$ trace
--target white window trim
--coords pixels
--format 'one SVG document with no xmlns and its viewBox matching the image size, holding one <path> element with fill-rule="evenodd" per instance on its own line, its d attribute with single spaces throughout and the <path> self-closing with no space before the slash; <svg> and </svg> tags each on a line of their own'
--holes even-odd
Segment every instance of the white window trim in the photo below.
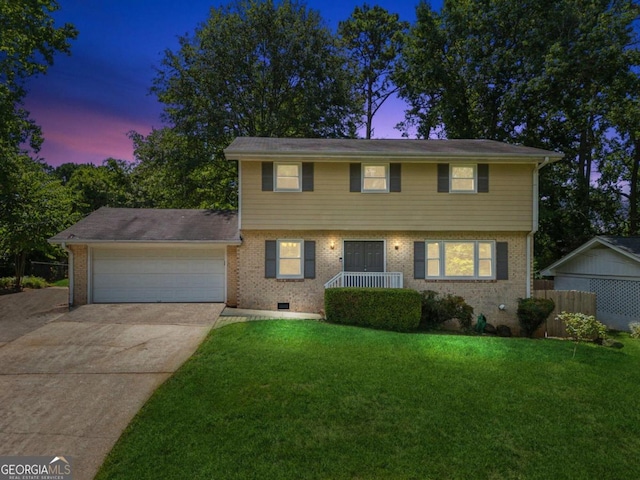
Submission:
<svg viewBox="0 0 640 480">
<path fill-rule="evenodd" d="M 304 246 L 304 239 L 278 239 L 276 243 L 276 279 L 304 279 L 304 261 L 305 257 Z M 283 242 L 295 242 L 300 243 L 300 275 L 282 275 L 280 272 L 280 244 Z"/>
<path fill-rule="evenodd" d="M 390 163 L 384 163 L 369 162 L 361 164 L 361 193 L 389 193 L 390 183 Z M 386 188 L 377 190 L 369 189 L 365 189 L 365 171 L 367 166 L 382 166 L 385 168 Z"/>
<path fill-rule="evenodd" d="M 429 239 L 425 241 L 425 279 L 460 280 L 496 280 L 496 241 L 492 240 L 441 240 Z M 474 243 L 474 276 L 445 276 L 445 243 Z M 479 276 L 479 243 L 487 243 L 491 244 L 491 276 Z M 440 275 L 436 276 L 432 276 L 428 275 L 428 247 L 430 243 L 439 243 L 439 267 Z"/>
<path fill-rule="evenodd" d="M 302 162 L 274 162 L 273 175 L 274 176 L 273 180 L 274 192 L 302 192 Z M 277 174 L 279 165 L 296 165 L 298 168 L 298 189 L 282 188 L 278 188 L 278 176 Z"/>
<path fill-rule="evenodd" d="M 452 193 L 473 194 L 478 192 L 478 173 L 477 164 L 449 164 L 449 192 Z M 473 170 L 474 190 L 457 190 L 453 188 L 453 179 L 454 181 L 453 172 L 453 168 L 472 168 Z"/>
</svg>

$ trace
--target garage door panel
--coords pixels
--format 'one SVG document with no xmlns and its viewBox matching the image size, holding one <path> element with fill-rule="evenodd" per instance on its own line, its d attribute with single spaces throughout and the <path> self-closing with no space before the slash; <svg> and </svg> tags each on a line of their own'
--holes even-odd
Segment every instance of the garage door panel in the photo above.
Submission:
<svg viewBox="0 0 640 480">
<path fill-rule="evenodd" d="M 93 301 L 97 303 L 138 302 L 201 302 L 224 301 L 226 282 L 224 257 L 224 248 L 188 248 L 172 247 L 160 248 L 151 246 L 132 248 L 95 248 L 92 253 L 92 285 Z"/>
</svg>

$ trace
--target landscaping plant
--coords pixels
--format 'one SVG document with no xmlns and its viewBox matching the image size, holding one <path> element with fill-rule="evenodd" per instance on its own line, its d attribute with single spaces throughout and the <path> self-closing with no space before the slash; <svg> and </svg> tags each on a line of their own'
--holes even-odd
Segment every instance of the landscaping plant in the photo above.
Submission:
<svg viewBox="0 0 640 480">
<path fill-rule="evenodd" d="M 576 349 L 578 343 L 588 340 L 594 341 L 598 339 L 605 339 L 607 328 L 604 324 L 596 320 L 594 316 L 581 313 L 569 313 L 564 311 L 557 316 L 557 320 L 565 322 L 567 334 L 577 343 L 573 355 L 575 356 Z"/>
<path fill-rule="evenodd" d="M 380 329 L 403 332 L 416 330 L 420 322 L 420 295 L 416 290 L 405 289 L 358 288 L 346 287 L 348 288 L 333 288 L 325 290 L 325 310 L 327 322 L 357 325 Z"/>
<path fill-rule="evenodd" d="M 523 336 L 532 337 L 535 332 L 551 313 L 555 309 L 555 304 L 552 299 L 538 298 L 522 298 L 518 300 L 517 315 Z"/>
<path fill-rule="evenodd" d="M 631 337 L 634 338 L 640 338 L 640 322 L 630 322 L 629 326 L 631 333 Z"/>
<path fill-rule="evenodd" d="M 471 330 L 473 317 L 473 307 L 467 304 L 461 296 L 449 294 L 444 295 L 434 291 L 429 290 L 422 292 L 422 309 L 420 327 L 424 329 L 433 329 L 438 327 L 448 320 L 456 319 L 463 331 L 467 332 Z"/>
</svg>

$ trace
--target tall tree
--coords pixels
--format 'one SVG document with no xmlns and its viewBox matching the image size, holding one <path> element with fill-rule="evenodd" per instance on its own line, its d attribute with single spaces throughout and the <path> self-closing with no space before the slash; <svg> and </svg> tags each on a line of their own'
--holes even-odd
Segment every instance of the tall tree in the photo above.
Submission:
<svg viewBox="0 0 640 480">
<path fill-rule="evenodd" d="M 416 127 L 419 136 L 427 137 L 433 133 L 452 138 L 487 138 L 561 150 L 566 156 L 566 160 L 543 170 L 541 185 L 541 232 L 537 239 L 538 245 L 546 248 L 545 259 L 554 259 L 579 245 L 602 227 L 602 195 L 591 195 L 596 185 L 594 179 L 600 161 L 607 154 L 612 109 L 628 93 L 619 79 L 639 65 L 627 52 L 637 39 L 632 26 L 639 12 L 633 0 L 561 0 L 550 2 L 513 2 L 506 0 L 446 1 L 441 12 L 437 14 L 422 2 L 417 9 L 418 20 L 411 32 L 404 50 L 402 64 L 395 76 L 402 95 L 411 104 L 403 127 Z"/>
<path fill-rule="evenodd" d="M 18 289 L 27 255 L 35 251 L 45 251 L 49 249 L 46 239 L 64 227 L 69 218 L 68 200 L 65 189 L 58 183 L 54 182 L 44 170 L 44 166 L 28 157 L 27 147 L 31 149 L 31 153 L 37 153 L 42 143 L 41 131 L 24 108 L 23 103 L 26 94 L 25 81 L 30 77 L 46 72 L 57 52 L 69 53 L 69 41 L 77 36 L 75 28 L 69 24 L 57 28 L 51 15 L 59 8 L 57 2 L 50 0 L 24 0 L 20 1 L 0 1 L 0 254 L 9 254 L 15 258 Z"/>
<path fill-rule="evenodd" d="M 15 267 L 16 288 L 20 289 L 28 256 L 36 252 L 47 254 L 52 252 L 54 248 L 46 240 L 71 224 L 78 217 L 72 214 L 72 197 L 68 189 L 63 186 L 61 182 L 45 171 L 45 166 L 34 161 L 26 155 L 20 155 L 5 163 L 6 186 L 0 193 L 0 199 L 3 209 L 0 225 L 0 254 L 7 255 L 13 259 Z"/>
<path fill-rule="evenodd" d="M 73 164 L 63 164 L 53 171 L 53 175 L 61 180 L 73 194 L 74 204 L 73 211 L 86 215 L 103 206 L 118 207 L 127 207 L 136 206 L 136 194 L 132 179 L 133 166 L 126 161 L 110 158 L 103 161 L 102 165 L 98 166 L 90 164 L 77 165 Z"/>
<path fill-rule="evenodd" d="M 348 76 L 347 60 L 340 50 L 337 40 L 323 23 L 318 13 L 295 1 L 247 0 L 211 10 L 208 20 L 197 28 L 192 36 L 181 37 L 179 51 L 166 51 L 152 89 L 165 106 L 163 116 L 171 131 L 158 130 L 146 138 L 133 134 L 140 172 L 146 171 L 153 177 L 188 179 L 195 172 L 212 183 L 212 198 L 208 201 L 210 205 L 227 205 L 236 199 L 228 191 L 235 184 L 221 150 L 236 136 L 354 137 L 359 113 L 353 85 Z M 191 188 L 184 194 L 175 197 L 180 206 L 202 206 L 204 192 L 191 196 L 195 189 Z M 163 164 L 173 170 L 159 171 Z M 153 169 L 144 166 L 150 162 L 157 167 Z M 162 200 L 171 204 L 171 198 L 165 196 Z"/>
<path fill-rule="evenodd" d="M 370 7 L 366 2 L 362 7 L 357 6 L 347 20 L 339 23 L 338 33 L 351 58 L 355 71 L 355 81 L 359 85 L 364 102 L 366 139 L 370 139 L 373 132 L 373 119 L 379 109 L 398 89 L 392 81 L 391 75 L 394 70 L 402 49 L 405 34 L 409 27 L 408 22 L 400 21 L 398 14 L 391 13 L 379 6 Z"/>
<path fill-rule="evenodd" d="M 55 0 L 0 1 L 0 153 L 5 154 L 9 150 L 15 153 L 21 145 L 27 143 L 37 152 L 42 142 L 40 130 L 29 117 L 29 113 L 23 108 L 23 101 L 26 94 L 24 83 L 27 78 L 44 73 L 53 63 L 54 55 L 58 52 L 69 53 L 70 47 L 69 40 L 76 38 L 77 32 L 72 25 L 66 24 L 57 28 L 51 15 L 60 8 Z"/>
</svg>

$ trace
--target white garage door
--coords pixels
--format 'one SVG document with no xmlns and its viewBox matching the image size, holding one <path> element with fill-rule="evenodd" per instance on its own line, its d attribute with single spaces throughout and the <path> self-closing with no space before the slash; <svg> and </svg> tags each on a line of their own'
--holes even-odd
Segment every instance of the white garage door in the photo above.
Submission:
<svg viewBox="0 0 640 480">
<path fill-rule="evenodd" d="M 115 248 L 97 247 L 92 250 L 92 302 L 97 303 L 174 302 L 223 302 L 225 294 L 225 247 L 175 247 L 137 246 L 125 248 Z"/>
</svg>

